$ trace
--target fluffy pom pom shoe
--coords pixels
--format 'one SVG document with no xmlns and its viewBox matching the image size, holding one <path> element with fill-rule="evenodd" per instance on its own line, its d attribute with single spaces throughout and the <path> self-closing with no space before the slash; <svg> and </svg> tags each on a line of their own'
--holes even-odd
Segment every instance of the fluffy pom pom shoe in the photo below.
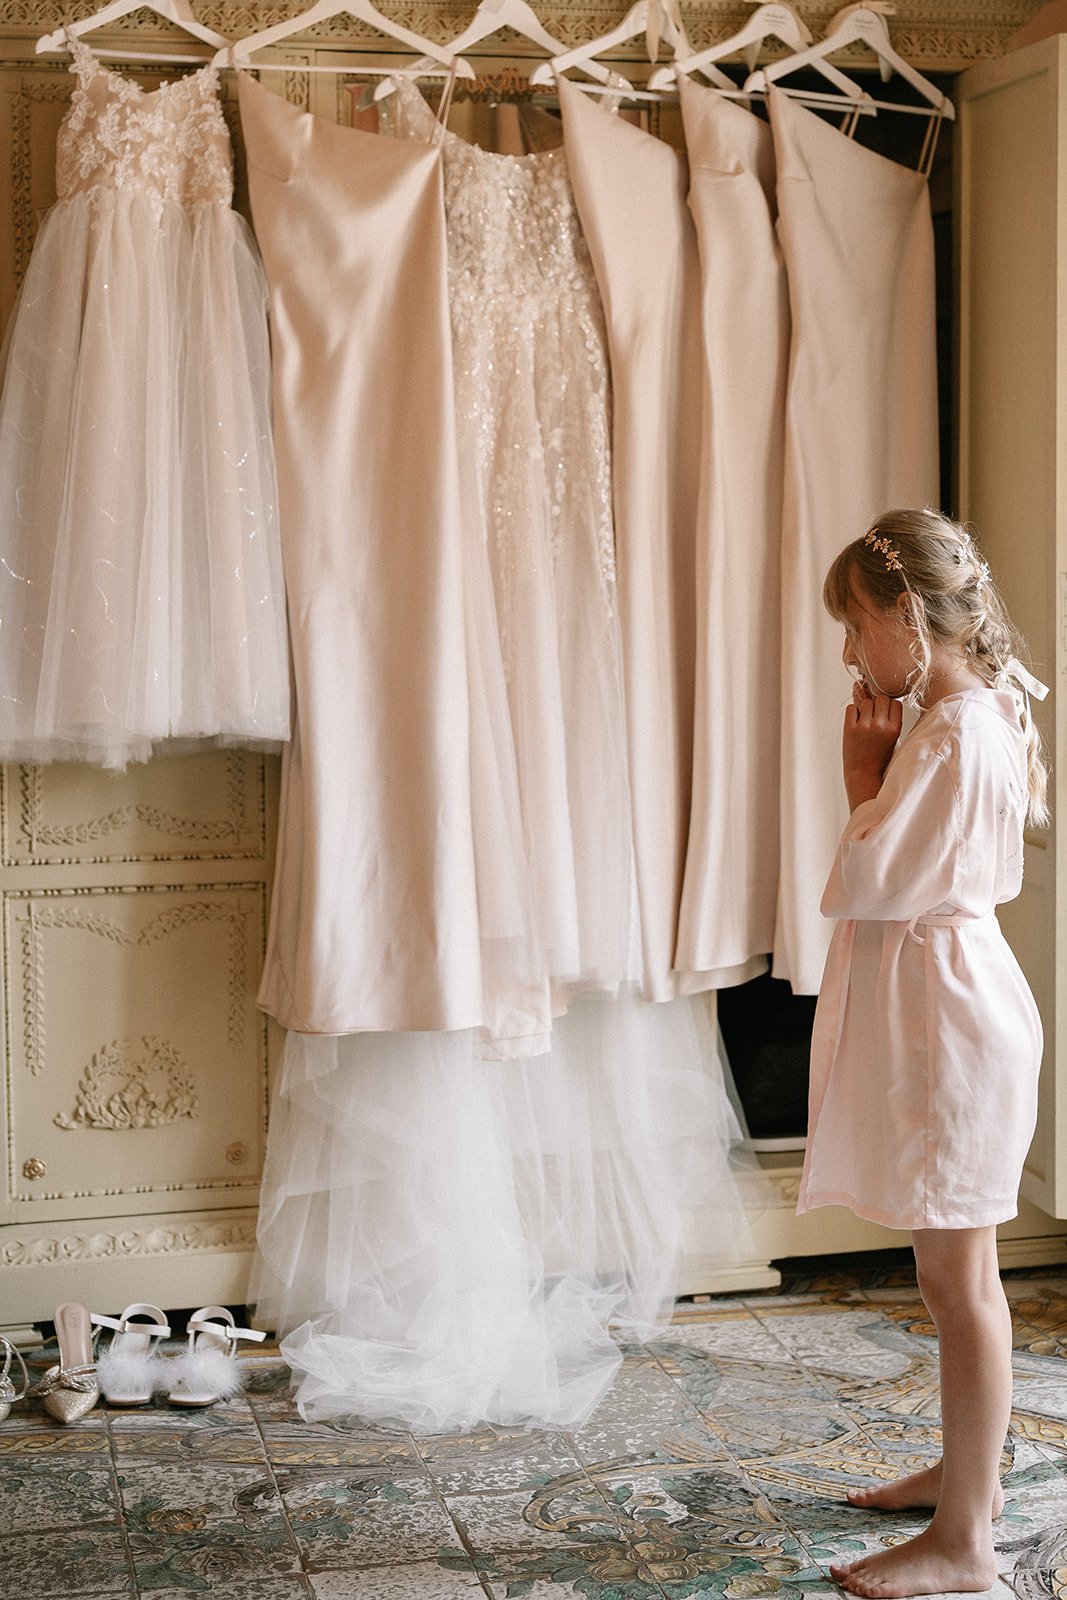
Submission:
<svg viewBox="0 0 1067 1600">
<path fill-rule="evenodd" d="M 137 1407 L 149 1404 L 156 1388 L 163 1387 L 165 1380 L 161 1359 L 152 1349 L 153 1341 L 169 1336 L 170 1330 L 163 1312 L 155 1306 L 139 1303 L 128 1306 L 118 1319 L 92 1314 L 92 1322 L 101 1327 L 115 1330 L 109 1346 L 97 1358 L 97 1371 L 100 1387 L 109 1405 L 120 1407 Z"/>
<path fill-rule="evenodd" d="M 237 1327 L 231 1313 L 224 1307 L 211 1306 L 195 1311 L 188 1321 L 188 1346 L 186 1351 L 168 1362 L 170 1404 L 190 1408 L 205 1407 L 238 1394 L 243 1386 L 236 1356 L 236 1345 L 239 1340 L 262 1341 L 266 1336 L 264 1331 Z"/>
</svg>

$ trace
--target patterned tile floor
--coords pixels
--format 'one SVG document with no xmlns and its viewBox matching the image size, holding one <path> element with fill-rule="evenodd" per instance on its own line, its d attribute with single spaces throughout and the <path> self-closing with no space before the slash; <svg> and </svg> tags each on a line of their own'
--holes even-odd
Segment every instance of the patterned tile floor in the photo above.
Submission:
<svg viewBox="0 0 1067 1600">
<path fill-rule="evenodd" d="M 161 1406 L 130 1414 L 97 1409 L 72 1428 L 56 1426 L 37 1408 L 18 1404 L 0 1427 L 0 1597 L 5 1600 L 151 1595 L 157 1600 L 482 1600 L 684 1600 L 714 1594 L 728 1600 L 835 1600 L 827 1565 L 842 1555 L 900 1542 L 922 1524 L 915 1515 L 875 1515 L 847 1507 L 845 1487 L 910 1471 L 938 1453 L 937 1372 L 931 1329 L 902 1254 L 794 1267 L 783 1291 L 681 1306 L 669 1332 L 653 1346 L 630 1350 L 612 1390 L 580 1432 L 418 1438 L 359 1424 L 303 1424 L 288 1399 L 286 1370 L 276 1351 L 260 1346 L 243 1359 L 248 1384 L 242 1398 L 190 1416 Z M 1067 1599 L 1067 1268 L 1006 1275 L 1015 1324 L 1015 1410 L 1004 1462 L 1007 1507 L 998 1527 L 998 1600 Z"/>
</svg>

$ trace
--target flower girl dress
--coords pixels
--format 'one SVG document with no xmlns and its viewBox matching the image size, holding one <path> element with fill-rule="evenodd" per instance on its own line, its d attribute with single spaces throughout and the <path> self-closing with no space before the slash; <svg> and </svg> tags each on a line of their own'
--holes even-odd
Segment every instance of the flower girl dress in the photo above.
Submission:
<svg viewBox="0 0 1067 1600">
<path fill-rule="evenodd" d="M 11 761 L 87 760 L 114 769 L 202 739 L 270 748 L 289 736 L 289 695 L 286 632 L 269 409 L 269 356 L 263 274 L 249 228 L 232 207 L 232 149 L 210 66 L 150 91 L 102 67 L 85 44 L 71 46 L 77 85 L 58 139 L 57 201 L 42 224 L 5 342 L 0 428 L 0 759 Z"/>
</svg>

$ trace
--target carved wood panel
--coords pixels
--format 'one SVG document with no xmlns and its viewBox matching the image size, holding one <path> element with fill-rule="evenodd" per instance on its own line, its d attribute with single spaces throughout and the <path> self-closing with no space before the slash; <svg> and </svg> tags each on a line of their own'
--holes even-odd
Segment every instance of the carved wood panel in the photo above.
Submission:
<svg viewBox="0 0 1067 1600">
<path fill-rule="evenodd" d="M 6 865 L 260 858 L 265 854 L 264 762 L 252 753 L 232 750 L 156 760 L 129 770 L 121 780 L 91 767 L 67 764 L 5 768 L 0 783 L 0 859 Z"/>
<path fill-rule="evenodd" d="M 257 1181 L 261 1161 L 267 1074 L 266 1025 L 253 1003 L 266 927 L 263 884 L 209 884 L 13 892 L 4 901 L 4 981 L 7 998 L 4 1061 L 8 1109 L 7 1199 L 14 1204 L 103 1200 L 116 1195 L 191 1195 L 202 1205 L 205 1193 L 245 1187 Z"/>
</svg>

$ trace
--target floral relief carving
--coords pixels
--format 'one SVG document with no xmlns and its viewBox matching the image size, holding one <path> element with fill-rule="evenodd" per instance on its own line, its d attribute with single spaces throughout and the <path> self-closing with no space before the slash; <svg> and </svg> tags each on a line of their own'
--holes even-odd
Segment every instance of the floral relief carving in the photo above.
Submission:
<svg viewBox="0 0 1067 1600">
<path fill-rule="evenodd" d="M 42 931 L 57 928 L 88 931 L 119 945 L 132 945 L 132 936 L 109 918 L 73 907 L 41 906 L 31 902 L 20 924 L 23 985 L 23 1035 L 26 1062 L 32 1075 L 37 1077 L 43 1069 L 45 1052 L 45 1031 L 43 1011 L 44 985 L 44 963 Z"/>
<path fill-rule="evenodd" d="M 234 840 L 238 827 L 236 819 L 210 821 L 182 818 L 156 807 L 143 804 L 135 808 L 139 820 L 170 837 L 187 842 L 212 843 Z"/>
<path fill-rule="evenodd" d="M 149 945 L 170 934 L 196 923 L 224 922 L 229 925 L 229 955 L 228 962 L 229 996 L 227 1035 L 231 1048 L 237 1049 L 243 1041 L 245 1026 L 246 958 L 245 927 L 248 911 L 243 907 L 221 901 L 194 901 L 163 911 L 143 929 L 137 941 L 140 946 Z"/>
<path fill-rule="evenodd" d="M 167 838 L 187 844 L 228 846 L 237 851 L 251 829 L 246 764 L 241 752 L 231 751 L 226 754 L 225 792 L 228 815 L 221 818 L 187 818 L 149 803 L 127 803 L 95 817 L 64 824 L 49 824 L 44 821 L 44 779 L 42 767 L 31 763 L 21 767 L 21 831 L 31 859 L 39 858 L 43 847 L 91 847 L 136 819 Z"/>
<path fill-rule="evenodd" d="M 300 109 L 305 111 L 310 109 L 310 90 L 311 78 L 307 72 L 295 71 L 288 71 L 285 75 L 283 82 L 283 95 L 287 101 Z"/>
<path fill-rule="evenodd" d="M 31 853 L 36 855 L 39 845 L 90 844 L 122 827 L 131 819 L 132 807 L 124 804 L 101 816 L 64 827 L 51 827 L 43 823 L 43 774 L 40 765 L 28 764 L 21 768 L 21 804 L 20 809 L 22 832 L 28 841 Z"/>
<path fill-rule="evenodd" d="M 251 1251 L 255 1241 L 255 1219 L 254 1215 L 227 1221 L 152 1228 L 142 1232 L 131 1230 L 24 1239 L 7 1239 L 0 1248 L 0 1265 L 8 1267 L 29 1267 L 78 1261 L 151 1257 L 162 1255 Z"/>
<path fill-rule="evenodd" d="M 227 1041 L 235 1051 L 243 1044 L 246 1022 L 247 951 L 246 946 L 247 907 L 220 900 L 196 900 L 164 910 L 151 920 L 136 937 L 107 916 L 71 905 L 30 903 L 18 922 L 20 934 L 23 998 L 22 1030 L 25 1061 L 32 1076 L 39 1076 L 44 1067 L 46 1043 L 44 1013 L 45 970 L 42 934 L 49 929 L 87 931 L 120 946 L 149 946 L 172 933 L 197 923 L 223 923 L 229 928 L 227 971 L 228 983 Z"/>
<path fill-rule="evenodd" d="M 783 1208 L 791 1210 L 795 1208 L 799 1195 L 801 1174 L 797 1172 L 789 1175 L 777 1174 L 772 1175 L 773 1186 L 778 1191 L 779 1201 Z"/>
<path fill-rule="evenodd" d="M 60 1113 L 53 1118 L 54 1125 L 70 1131 L 79 1127 L 115 1130 L 160 1127 L 200 1115 L 193 1074 L 172 1045 L 146 1034 L 141 1041 L 146 1054 L 131 1059 L 132 1041 L 116 1039 L 94 1054 L 78 1085 L 73 1117 Z"/>
</svg>

